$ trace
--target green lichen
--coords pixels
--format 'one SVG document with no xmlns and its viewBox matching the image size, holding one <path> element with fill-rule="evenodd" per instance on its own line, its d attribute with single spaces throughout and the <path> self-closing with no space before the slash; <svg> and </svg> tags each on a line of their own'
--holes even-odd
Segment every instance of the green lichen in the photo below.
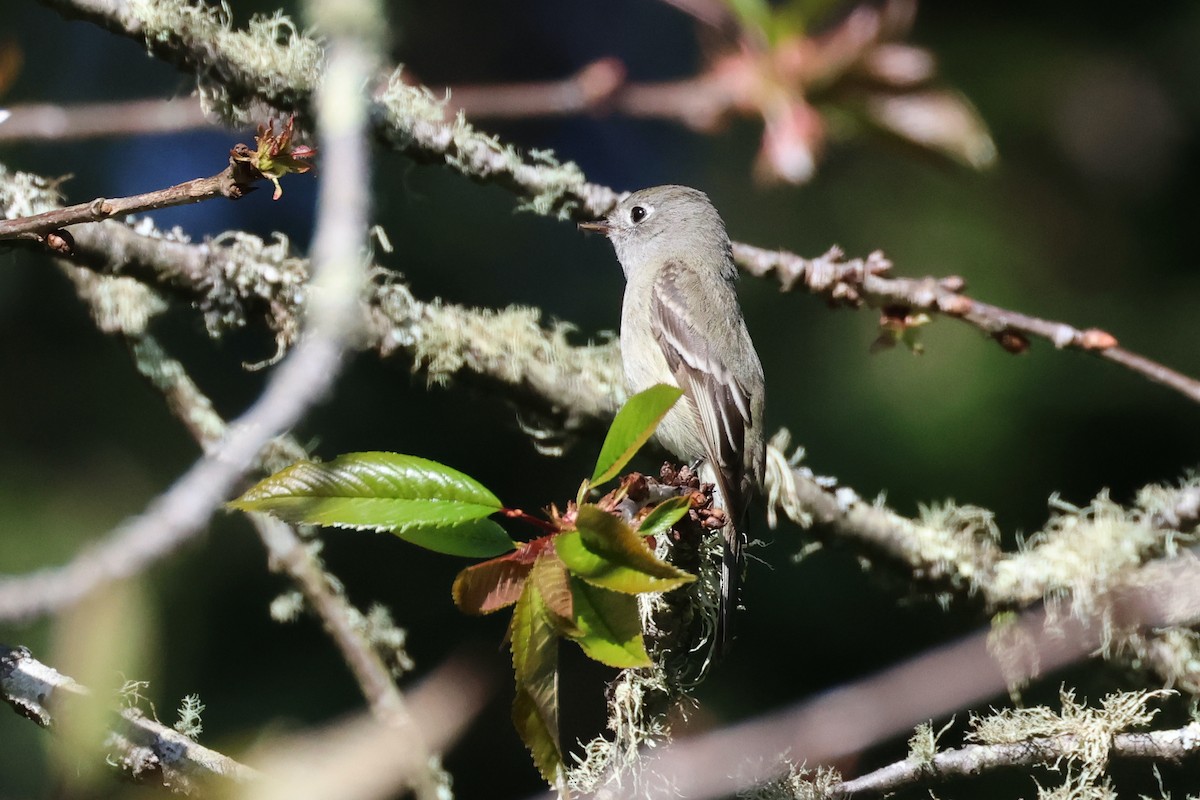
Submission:
<svg viewBox="0 0 1200 800">
<path fill-rule="evenodd" d="M 267 309 L 266 319 L 276 338 L 277 353 L 268 363 L 276 362 L 296 340 L 299 334 L 309 275 L 308 260 L 292 254 L 288 237 L 275 233 L 270 242 L 242 231 L 229 231 L 215 237 L 206 244 L 212 251 L 210 262 L 214 267 L 205 277 L 203 288 L 206 296 L 198 303 L 210 335 L 217 338 L 227 329 L 240 327 L 246 324 L 245 312 L 248 300 L 259 300 Z"/>
<path fill-rule="evenodd" d="M 1168 690 L 1121 692 L 1106 695 L 1097 709 L 1076 701 L 1074 691 L 1065 688 L 1060 691 L 1061 710 L 1057 712 L 1045 706 L 1027 708 L 1005 709 L 986 716 L 972 715 L 966 740 L 984 744 L 1014 744 L 1037 738 L 1070 737 L 1063 743 L 1064 751 L 1059 764 L 1073 779 L 1078 779 L 1078 788 L 1105 788 L 1104 777 L 1113 738 L 1118 733 L 1150 725 L 1158 710 L 1149 708 L 1149 701 L 1174 694 Z"/>
<path fill-rule="evenodd" d="M 1076 507 L 1056 497 L 1050 499 L 1051 517 L 1045 528 L 1021 544 L 1020 550 L 996 564 L 988 593 L 993 602 L 1029 604 L 1042 599 L 1071 598 L 1073 614 L 1086 617 L 1103 610 L 1099 600 L 1121 577 L 1150 557 L 1170 557 L 1178 552 L 1181 535 L 1174 531 L 1154 526 L 1144 508 L 1127 509 L 1112 501 L 1106 492 L 1101 492 L 1088 506 Z"/>
<path fill-rule="evenodd" d="M 567 785 L 574 792 L 591 796 L 602 789 L 628 791 L 630 797 L 647 792 L 652 786 L 658 796 L 668 796 L 671 787 L 664 785 L 665 778 L 654 771 L 652 763 L 642 756 L 643 750 L 666 740 L 670 733 L 664 712 L 674 694 L 668 677 L 659 663 L 649 668 L 623 670 L 609 687 L 608 726 L 613 738 L 598 737 L 583 746 L 583 755 L 571 754 L 575 764 L 568 770 Z"/>
<path fill-rule="evenodd" d="M 917 542 L 912 547 L 918 551 L 920 562 L 929 565 L 929 577 L 949 579 L 951 584 L 973 591 L 986 576 L 978 574 L 979 568 L 990 566 L 1000 535 L 992 512 L 979 507 L 944 502 L 920 507 L 915 533 Z"/>
<path fill-rule="evenodd" d="M 1017 612 L 1005 611 L 997 614 L 993 617 L 987 640 L 987 650 L 996 661 L 1006 682 L 1010 697 L 1015 702 L 1019 701 L 1022 691 L 1032 679 L 1040 674 L 1041 664 L 1037 643 L 1030 631 L 1020 624 L 1021 620 Z"/>
<path fill-rule="evenodd" d="M 300 31 L 293 21 L 281 12 L 254 16 L 243 31 L 231 27 L 231 11 L 226 3 L 216 6 L 198 3 L 158 0 L 131 0 L 128 7 L 140 24 L 147 47 L 153 54 L 165 49 L 186 53 L 196 71 L 201 100 L 205 110 L 234 125 L 246 124 L 252 118 L 251 96 L 291 101 L 311 94 L 320 81 L 324 65 L 324 55 L 320 44 L 313 38 Z"/>
<path fill-rule="evenodd" d="M 952 726 L 954 722 L 953 717 L 948 723 L 935 733 L 931 722 L 921 724 L 916 727 L 908 742 L 909 751 L 908 760 L 923 767 L 927 767 L 933 764 L 938 752 L 938 741 Z"/>
<path fill-rule="evenodd" d="M 189 694 L 184 697 L 178 710 L 178 718 L 174 725 L 174 729 L 183 735 L 195 740 L 203 731 L 201 715 L 205 709 L 205 705 L 201 703 L 198 694 Z"/>
<path fill-rule="evenodd" d="M 0 217 L 7 219 L 14 219 L 33 215 L 57 208 L 61 205 L 62 196 L 58 188 L 67 178 L 49 179 L 34 174 L 10 170 L 0 163 Z"/>
<path fill-rule="evenodd" d="M 739 800 L 827 800 L 838 796 L 834 788 L 842 782 L 841 774 L 829 767 L 820 767 L 814 770 L 789 762 L 786 774 L 777 779 L 744 790 L 738 793 Z"/>
</svg>

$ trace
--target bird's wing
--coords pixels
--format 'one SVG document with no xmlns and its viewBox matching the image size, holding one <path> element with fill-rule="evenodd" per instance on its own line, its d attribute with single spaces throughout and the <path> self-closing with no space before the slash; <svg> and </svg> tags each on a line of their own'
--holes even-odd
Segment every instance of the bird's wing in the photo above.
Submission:
<svg viewBox="0 0 1200 800">
<path fill-rule="evenodd" d="M 702 335 L 692 322 L 702 314 L 720 313 L 721 309 L 698 309 L 691 307 L 688 298 L 700 296 L 683 290 L 688 281 L 699 283 L 700 277 L 675 262 L 668 262 L 656 279 L 652 289 L 651 309 L 657 341 L 679 385 L 697 413 L 702 427 L 707 455 L 722 485 L 718 485 L 732 519 L 740 514 L 744 504 L 742 492 L 743 453 L 747 430 L 752 423 L 751 399 L 747 390 L 721 359 L 716 343 Z"/>
<path fill-rule="evenodd" d="M 707 457 L 728 517 L 725 528 L 719 600 L 713 640 L 713 656 L 720 657 L 730 645 L 741 576 L 744 535 L 739 529 L 747 498 L 743 496 L 744 451 L 747 431 L 752 423 L 752 401 L 748 391 L 720 356 L 744 346 L 743 333 L 733 325 L 712 329 L 706 337 L 692 323 L 703 314 L 723 322 L 737 313 L 736 298 L 699 291 L 703 278 L 674 261 L 666 263 L 652 286 L 651 309 L 654 333 L 668 365 L 700 423 Z M 711 307 L 695 308 L 687 298 L 706 297 Z"/>
</svg>

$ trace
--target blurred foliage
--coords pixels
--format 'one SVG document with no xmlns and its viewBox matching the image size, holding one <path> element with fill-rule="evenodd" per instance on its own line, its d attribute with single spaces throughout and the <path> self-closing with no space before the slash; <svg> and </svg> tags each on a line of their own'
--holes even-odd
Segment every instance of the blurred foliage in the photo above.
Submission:
<svg viewBox="0 0 1200 800">
<path fill-rule="evenodd" d="M 672 124 L 590 116 L 491 125 L 506 140 L 577 161 L 591 180 L 626 189 L 670 181 L 708 190 L 735 239 L 815 255 L 836 242 L 854 256 L 883 248 L 901 274 L 960 274 L 980 299 L 1079 325 L 1106 328 L 1125 345 L 1189 374 L 1200 374 L 1195 328 L 1200 282 L 1191 236 L 1200 166 L 1200 6 L 1183 1 L 1147 6 L 1015 3 L 989 10 L 968 4 L 930 3 L 920 8 L 911 39 L 937 55 L 940 74 L 969 98 L 991 128 L 1001 159 L 985 176 L 918 159 L 909 151 L 862 138 L 831 150 L 813 182 L 805 188 L 756 188 L 749 173 L 761 131 L 746 121 L 703 137 Z M 810 466 L 911 513 L 919 502 L 948 498 L 992 508 L 1007 536 L 1039 527 L 1051 492 L 1084 503 L 1105 486 L 1122 502 L 1144 483 L 1174 479 L 1197 464 L 1200 442 L 1195 406 L 1110 364 L 1037 341 L 1029 354 L 1013 358 L 973 329 L 942 319 L 922 328 L 923 356 L 898 348 L 870 355 L 877 332 L 875 312 L 829 311 L 808 297 L 783 296 L 764 281 L 743 280 L 740 294 L 769 379 L 768 428 L 787 425 L 808 450 Z M 198 453 L 152 390 L 137 379 L 121 346 L 96 332 L 50 260 L 7 251 L 0 260 L 0 574 L 59 563 L 166 487 Z M 283 627 L 268 620 L 268 603 L 285 585 L 266 571 L 261 547 L 242 520 L 218 518 L 210 534 L 151 571 L 143 589 L 158 621 L 157 679 L 147 692 L 161 710 L 196 692 L 206 706 L 204 743 L 230 748 L 262 726 L 321 720 L 362 705 L 348 674 L 313 621 Z M 753 550 L 737 647 L 704 684 L 695 723 L 751 716 L 877 669 L 983 622 L 969 606 L 946 612 L 836 550 L 791 563 L 805 540 L 792 526 L 769 532 L 759 517 L 750 532 L 769 543 Z M 397 250 L 386 262 L 406 276 L 419 296 L 492 306 L 524 302 L 578 325 L 583 339 L 617 327 L 622 278 L 609 248 L 548 219 L 513 214 L 510 194 L 383 153 L 376 166 L 377 214 Z M 560 77 L 603 55 L 618 55 L 638 80 L 687 76 L 701 61 L 691 21 L 662 3 L 613 0 L 601 26 L 591 5 L 530 0 L 514 4 L 396 3 L 393 54 L 429 85 Z M 298 431 L 320 455 L 386 447 L 456 464 L 518 507 L 572 497 L 597 442 L 555 460 L 536 455 L 508 407 L 461 388 L 428 389 L 401 365 L 362 355 L 330 401 Z M 17 42 L 24 62 L 2 102 L 75 102 L 187 93 L 191 83 L 134 44 L 24 1 L 5 8 L 4 35 Z M 464 625 L 448 593 L 458 562 L 387 538 L 328 534 L 325 556 L 356 602 L 383 601 L 409 631 L 410 650 L 422 672 L 469 640 L 498 653 L 504 622 L 490 618 Z M 10 167 L 75 177 L 64 186 L 72 201 L 142 191 L 218 170 L 240 133 L 0 147 Z M 195 316 L 181 305 L 159 333 L 228 417 L 244 407 L 263 380 L 239 368 L 274 351 L 270 332 L 250 330 L 212 344 Z M 447 761 L 462 796 L 520 796 L 539 787 L 518 739 L 508 734 L 508 697 L 499 696 Z M 207 203 L 155 215 L 198 236 L 237 226 L 263 235 L 282 229 L 303 245 L 311 224 L 312 181 L 294 181 L 279 204 L 262 192 L 237 203 Z M 13 715 L 0 713 L 0 797 L 46 796 L 46 734 Z M 1134 684 L 1129 676 L 1090 666 L 1040 684 L 1052 698 L 1062 677 L 1088 697 Z M 564 697 L 563 738 L 589 738 L 603 726 L 599 691 L 590 700 Z M 0 641 L 25 644 L 52 664 L 51 623 L 0 627 Z M 905 754 L 902 739 L 865 757 L 859 768 Z M 568 657 L 562 668 L 596 682 L 609 674 Z M 232 2 L 236 22 L 280 3 Z M 1011 786 L 971 788 L 1005 797 Z"/>
</svg>

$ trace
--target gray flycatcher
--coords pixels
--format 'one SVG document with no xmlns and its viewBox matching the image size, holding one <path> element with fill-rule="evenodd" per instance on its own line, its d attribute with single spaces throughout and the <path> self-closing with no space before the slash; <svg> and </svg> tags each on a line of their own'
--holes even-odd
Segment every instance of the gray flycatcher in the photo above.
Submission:
<svg viewBox="0 0 1200 800">
<path fill-rule="evenodd" d="M 631 394 L 660 383 L 677 386 L 685 393 L 660 423 L 656 436 L 666 449 L 690 464 L 702 459 L 701 478 L 717 486 L 718 504 L 726 510 L 725 540 L 714 654 L 722 656 L 731 641 L 732 621 L 743 567 L 744 517 L 747 503 L 761 485 L 765 467 L 763 434 L 764 378 L 761 364 L 746 327 L 734 286 L 738 274 L 724 223 L 707 196 L 698 190 L 676 184 L 643 189 L 628 196 L 602 221 L 580 224 L 580 228 L 604 233 L 612 243 L 626 278 L 620 337 L 626 387 Z"/>
</svg>

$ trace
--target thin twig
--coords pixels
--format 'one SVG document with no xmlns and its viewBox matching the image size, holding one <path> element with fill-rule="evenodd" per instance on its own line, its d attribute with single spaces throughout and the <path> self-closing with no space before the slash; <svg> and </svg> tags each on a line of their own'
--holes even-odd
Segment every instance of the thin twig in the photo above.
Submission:
<svg viewBox="0 0 1200 800">
<path fill-rule="evenodd" d="M 115 714 L 105 746 L 110 762 L 118 767 L 126 777 L 138 782 L 155 782 L 174 792 L 188 794 L 194 790 L 198 782 L 214 778 L 240 783 L 251 781 L 261 777 L 255 770 L 201 744 L 131 707 Z M 46 728 L 56 729 L 58 721 L 73 710 L 89 693 L 88 689 L 34 658 L 28 648 L 0 645 L 0 697 L 19 714 Z"/>
<path fill-rule="evenodd" d="M 46 103 L 9 105 L 5 109 L 10 115 L 0 126 L 0 143 L 27 141 L 69 141 L 104 137 L 171 133 L 199 129 L 223 130 L 222 126 L 206 118 L 197 97 L 165 99 L 151 98 L 139 100 L 74 104 L 54 104 Z"/>
<path fill-rule="evenodd" d="M 269 516 L 252 513 L 249 517 L 267 550 L 272 568 L 286 573 L 298 587 L 341 653 L 376 717 L 384 722 L 396 718 L 403 710 L 403 700 L 386 665 L 352 621 L 353 611 L 345 596 L 331 588 L 329 577 L 293 528 Z M 189 377 L 180 363 L 168 357 L 153 337 L 143 335 L 130 339 L 138 370 L 163 392 L 173 413 L 189 430 L 206 451 L 225 435 L 226 426 L 208 399 Z M 304 452 L 292 438 L 284 437 L 276 444 L 281 453 L 262 464 L 269 470 L 278 469 L 304 456 Z"/>
<path fill-rule="evenodd" d="M 447 89 L 447 107 L 449 111 L 461 111 L 473 119 L 520 119 L 534 117 L 572 116 L 582 113 L 616 113 L 639 118 L 673 120 L 699 131 L 710 131 L 725 117 L 737 108 L 735 91 L 720 73 L 707 73 L 698 77 L 671 81 L 634 83 L 627 82 L 624 64 L 615 58 L 602 58 L 588 64 L 575 74 L 564 79 L 538 82 L 452 86 Z"/>
<path fill-rule="evenodd" d="M 1057 348 L 1079 349 L 1118 363 L 1150 380 L 1173 389 L 1200 404 L 1200 382 L 1158 363 L 1119 347 L 1114 335 L 1095 328 L 1081 330 L 1065 323 L 1042 319 L 975 300 L 962 292 L 966 282 L 959 276 L 915 278 L 890 277 L 891 262 L 880 252 L 873 253 L 865 259 L 846 259 L 837 247 L 817 259 L 806 259 L 785 251 L 774 251 L 735 242 L 734 253 L 736 262 L 751 275 L 775 278 L 785 292 L 799 287 L 837 303 L 856 307 L 865 302 L 880 308 L 896 307 L 959 319 L 987 333 L 1009 352 L 1021 353 L 1029 347 L 1028 336 L 1049 340 Z"/>
<path fill-rule="evenodd" d="M 258 177 L 242 162 L 231 159 L 228 167 L 212 177 L 194 179 L 167 188 L 122 198 L 97 198 L 91 201 L 20 218 L 0 220 L 0 240 L 20 238 L 40 238 L 39 235 L 71 225 L 94 222 L 164 208 L 195 203 L 219 197 L 239 199 L 252 189 L 251 183 Z"/>
</svg>

